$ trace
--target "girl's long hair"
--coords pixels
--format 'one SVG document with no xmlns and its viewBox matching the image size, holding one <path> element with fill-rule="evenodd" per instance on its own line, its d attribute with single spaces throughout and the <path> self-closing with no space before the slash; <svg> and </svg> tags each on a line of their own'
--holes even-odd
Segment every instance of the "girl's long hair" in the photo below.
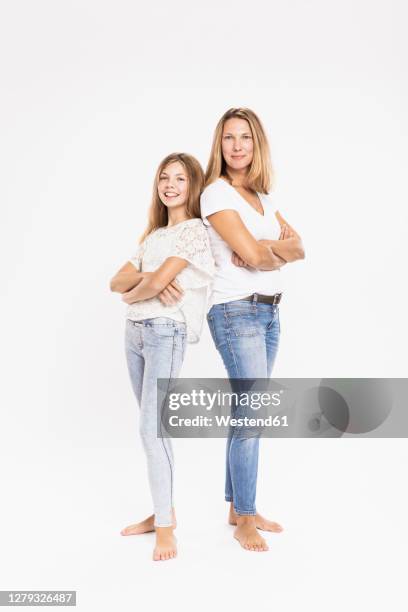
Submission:
<svg viewBox="0 0 408 612">
<path fill-rule="evenodd" d="M 273 173 L 268 140 L 265 131 L 261 122 L 257 115 L 251 110 L 247 108 L 232 108 L 225 112 L 217 124 L 214 135 L 210 157 L 205 176 L 205 186 L 209 185 L 220 177 L 223 177 L 230 181 L 226 168 L 226 163 L 223 157 L 222 150 L 222 138 L 224 125 L 229 118 L 238 118 L 246 120 L 249 124 L 253 139 L 253 158 L 248 171 L 245 181 L 245 186 L 255 191 L 268 194 L 272 186 L 273 178 Z"/>
<path fill-rule="evenodd" d="M 176 162 L 180 162 L 185 169 L 188 179 L 188 188 L 187 199 L 185 204 L 186 212 L 188 218 L 201 218 L 200 207 L 200 196 L 204 186 L 204 172 L 199 162 L 191 155 L 184 153 L 172 153 L 165 157 L 160 163 L 155 176 L 151 204 L 149 210 L 147 227 L 139 240 L 139 244 L 151 233 L 158 228 L 167 226 L 168 222 L 168 208 L 162 202 L 159 197 L 158 190 L 158 186 L 160 175 L 169 164 Z"/>
</svg>

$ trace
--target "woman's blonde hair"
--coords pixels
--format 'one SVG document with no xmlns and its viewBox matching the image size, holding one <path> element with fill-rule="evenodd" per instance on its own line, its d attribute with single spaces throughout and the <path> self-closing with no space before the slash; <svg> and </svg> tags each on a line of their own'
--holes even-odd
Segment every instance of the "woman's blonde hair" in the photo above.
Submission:
<svg viewBox="0 0 408 612">
<path fill-rule="evenodd" d="M 158 228 L 167 226 L 168 222 L 168 208 L 162 202 L 159 197 L 158 188 L 159 179 L 161 174 L 170 163 L 179 162 L 184 166 L 188 179 L 188 188 L 187 199 L 185 205 L 186 213 L 188 218 L 201 218 L 200 207 L 200 196 L 204 186 L 204 172 L 199 162 L 191 155 L 184 153 L 172 153 L 165 157 L 160 163 L 155 176 L 151 203 L 148 216 L 148 224 L 143 234 L 139 240 L 139 244 L 152 232 Z"/>
<path fill-rule="evenodd" d="M 269 146 L 266 134 L 262 124 L 257 115 L 251 110 L 247 108 L 231 108 L 223 114 L 216 127 L 210 157 L 207 167 L 205 178 L 205 187 L 222 176 L 230 180 L 226 170 L 226 164 L 222 152 L 222 138 L 224 126 L 227 120 L 233 118 L 238 118 L 246 120 L 250 127 L 253 139 L 253 158 L 248 171 L 245 181 L 245 186 L 252 190 L 267 194 L 270 190 L 272 186 L 273 174 Z"/>
</svg>

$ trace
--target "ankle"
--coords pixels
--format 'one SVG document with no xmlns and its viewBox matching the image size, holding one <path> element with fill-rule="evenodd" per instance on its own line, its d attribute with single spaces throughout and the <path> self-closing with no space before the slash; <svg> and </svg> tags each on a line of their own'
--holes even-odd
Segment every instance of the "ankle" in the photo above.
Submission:
<svg viewBox="0 0 408 612">
<path fill-rule="evenodd" d="M 160 527 L 156 526 L 155 529 L 157 536 L 161 536 L 172 535 L 174 530 L 173 526 Z"/>
<path fill-rule="evenodd" d="M 241 515 L 237 514 L 237 525 L 239 526 L 243 526 L 254 525 L 255 527 L 255 516 L 253 515 Z"/>
</svg>

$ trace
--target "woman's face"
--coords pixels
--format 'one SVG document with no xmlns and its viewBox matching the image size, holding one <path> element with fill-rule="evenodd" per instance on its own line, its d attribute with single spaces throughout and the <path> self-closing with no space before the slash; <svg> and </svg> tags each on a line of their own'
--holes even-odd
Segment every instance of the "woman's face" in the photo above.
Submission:
<svg viewBox="0 0 408 612">
<path fill-rule="evenodd" d="M 188 193 L 188 177 L 185 168 L 179 161 L 171 163 L 164 168 L 159 177 L 158 186 L 158 194 L 160 199 L 165 206 L 172 208 L 179 206 L 184 205 L 187 199 Z"/>
<path fill-rule="evenodd" d="M 251 130 L 248 122 L 244 119 L 233 117 L 226 121 L 223 128 L 222 141 L 222 151 L 225 162 L 231 169 L 240 170 L 247 168 L 251 164 L 253 157 L 253 140 Z"/>
</svg>

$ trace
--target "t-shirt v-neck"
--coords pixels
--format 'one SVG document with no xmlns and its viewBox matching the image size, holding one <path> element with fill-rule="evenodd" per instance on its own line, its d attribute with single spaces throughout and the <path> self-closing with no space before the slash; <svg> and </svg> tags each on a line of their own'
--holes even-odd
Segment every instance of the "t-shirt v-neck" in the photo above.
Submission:
<svg viewBox="0 0 408 612">
<path fill-rule="evenodd" d="M 228 186 L 232 189 L 241 200 L 244 203 L 250 207 L 255 213 L 256 214 L 264 218 L 265 216 L 265 208 L 262 201 L 260 192 L 255 191 L 255 192 L 258 198 L 258 200 L 262 208 L 263 212 L 263 214 L 256 210 L 236 188 L 227 181 L 224 179 L 220 177 L 221 180 Z"/>
</svg>

